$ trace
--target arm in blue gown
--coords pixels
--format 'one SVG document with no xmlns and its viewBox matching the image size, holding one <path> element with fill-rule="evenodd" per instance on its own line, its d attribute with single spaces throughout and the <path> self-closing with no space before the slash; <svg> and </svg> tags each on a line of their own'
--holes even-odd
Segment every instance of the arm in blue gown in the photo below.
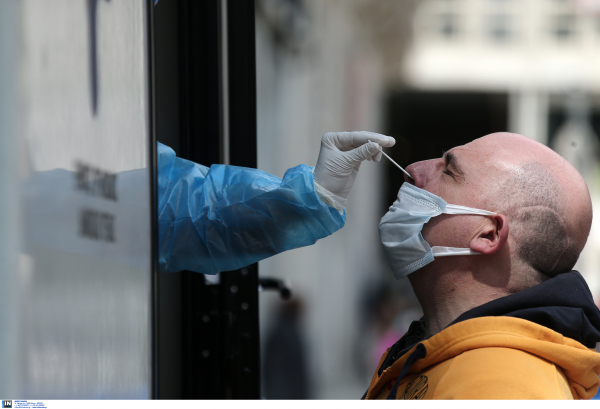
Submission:
<svg viewBox="0 0 600 409">
<path fill-rule="evenodd" d="M 237 269 L 287 250 L 310 245 L 343 227 L 346 219 L 345 210 L 343 215 L 323 202 L 315 192 L 311 167 L 300 165 L 290 169 L 285 174 L 283 180 L 260 170 L 226 165 L 213 165 L 209 168 L 177 157 L 171 148 L 158 143 L 158 202 L 159 242 L 159 270 L 165 272 L 188 270 L 208 274 Z"/>
</svg>

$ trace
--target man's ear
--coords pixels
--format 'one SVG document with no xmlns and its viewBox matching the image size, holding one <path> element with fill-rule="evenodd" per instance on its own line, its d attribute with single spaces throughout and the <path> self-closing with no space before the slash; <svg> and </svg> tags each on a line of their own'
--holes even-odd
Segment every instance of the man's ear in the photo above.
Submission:
<svg viewBox="0 0 600 409">
<path fill-rule="evenodd" d="M 484 225 L 474 238 L 470 241 L 470 249 L 479 253 L 487 255 L 493 254 L 503 248 L 508 238 L 509 230 L 508 217 L 502 214 L 496 214 L 496 215 L 489 217 L 489 222 Z"/>
</svg>

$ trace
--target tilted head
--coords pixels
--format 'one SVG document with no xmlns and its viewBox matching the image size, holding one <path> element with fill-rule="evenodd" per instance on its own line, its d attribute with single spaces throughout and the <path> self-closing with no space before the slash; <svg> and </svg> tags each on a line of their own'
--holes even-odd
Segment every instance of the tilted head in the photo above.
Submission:
<svg viewBox="0 0 600 409">
<path fill-rule="evenodd" d="M 463 263 L 479 263 L 483 268 L 487 262 L 512 273 L 534 278 L 534 284 L 548 277 L 571 270 L 586 242 L 592 222 L 592 206 L 588 189 L 582 177 L 573 166 L 555 152 L 543 145 L 522 135 L 507 133 L 494 133 L 475 140 L 468 144 L 450 149 L 442 158 L 415 163 L 406 168 L 413 177 L 416 186 L 442 197 L 446 202 L 496 212 L 497 216 L 458 216 L 444 215 L 433 219 L 423 227 L 422 235 L 430 245 L 468 247 L 489 257 L 461 257 Z M 435 264 L 457 262 L 436 260 L 429 268 L 436 268 Z"/>
</svg>

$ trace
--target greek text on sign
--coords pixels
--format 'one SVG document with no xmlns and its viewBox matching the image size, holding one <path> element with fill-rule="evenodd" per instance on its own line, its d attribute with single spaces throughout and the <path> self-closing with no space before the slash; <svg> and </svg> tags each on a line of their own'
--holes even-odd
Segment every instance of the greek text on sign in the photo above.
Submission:
<svg viewBox="0 0 600 409">
<path fill-rule="evenodd" d="M 92 196 L 97 196 L 109 200 L 117 201 L 116 192 L 116 182 L 117 174 L 104 171 L 97 168 L 81 162 L 76 162 L 75 166 L 76 168 L 76 176 L 75 185 L 76 189 L 84 192 Z"/>
</svg>

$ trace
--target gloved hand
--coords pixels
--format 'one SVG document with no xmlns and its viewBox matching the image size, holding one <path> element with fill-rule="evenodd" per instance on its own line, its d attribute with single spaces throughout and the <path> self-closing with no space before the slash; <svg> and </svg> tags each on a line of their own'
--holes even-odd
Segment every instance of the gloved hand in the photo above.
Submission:
<svg viewBox="0 0 600 409">
<path fill-rule="evenodd" d="M 365 160 L 381 161 L 381 147 L 392 147 L 395 143 L 394 138 L 375 133 L 362 131 L 346 132 L 327 133 L 322 138 L 320 151 L 314 173 L 315 190 L 324 202 L 342 212 L 346 204 L 346 200 L 356 177 L 361 163 Z"/>
</svg>

